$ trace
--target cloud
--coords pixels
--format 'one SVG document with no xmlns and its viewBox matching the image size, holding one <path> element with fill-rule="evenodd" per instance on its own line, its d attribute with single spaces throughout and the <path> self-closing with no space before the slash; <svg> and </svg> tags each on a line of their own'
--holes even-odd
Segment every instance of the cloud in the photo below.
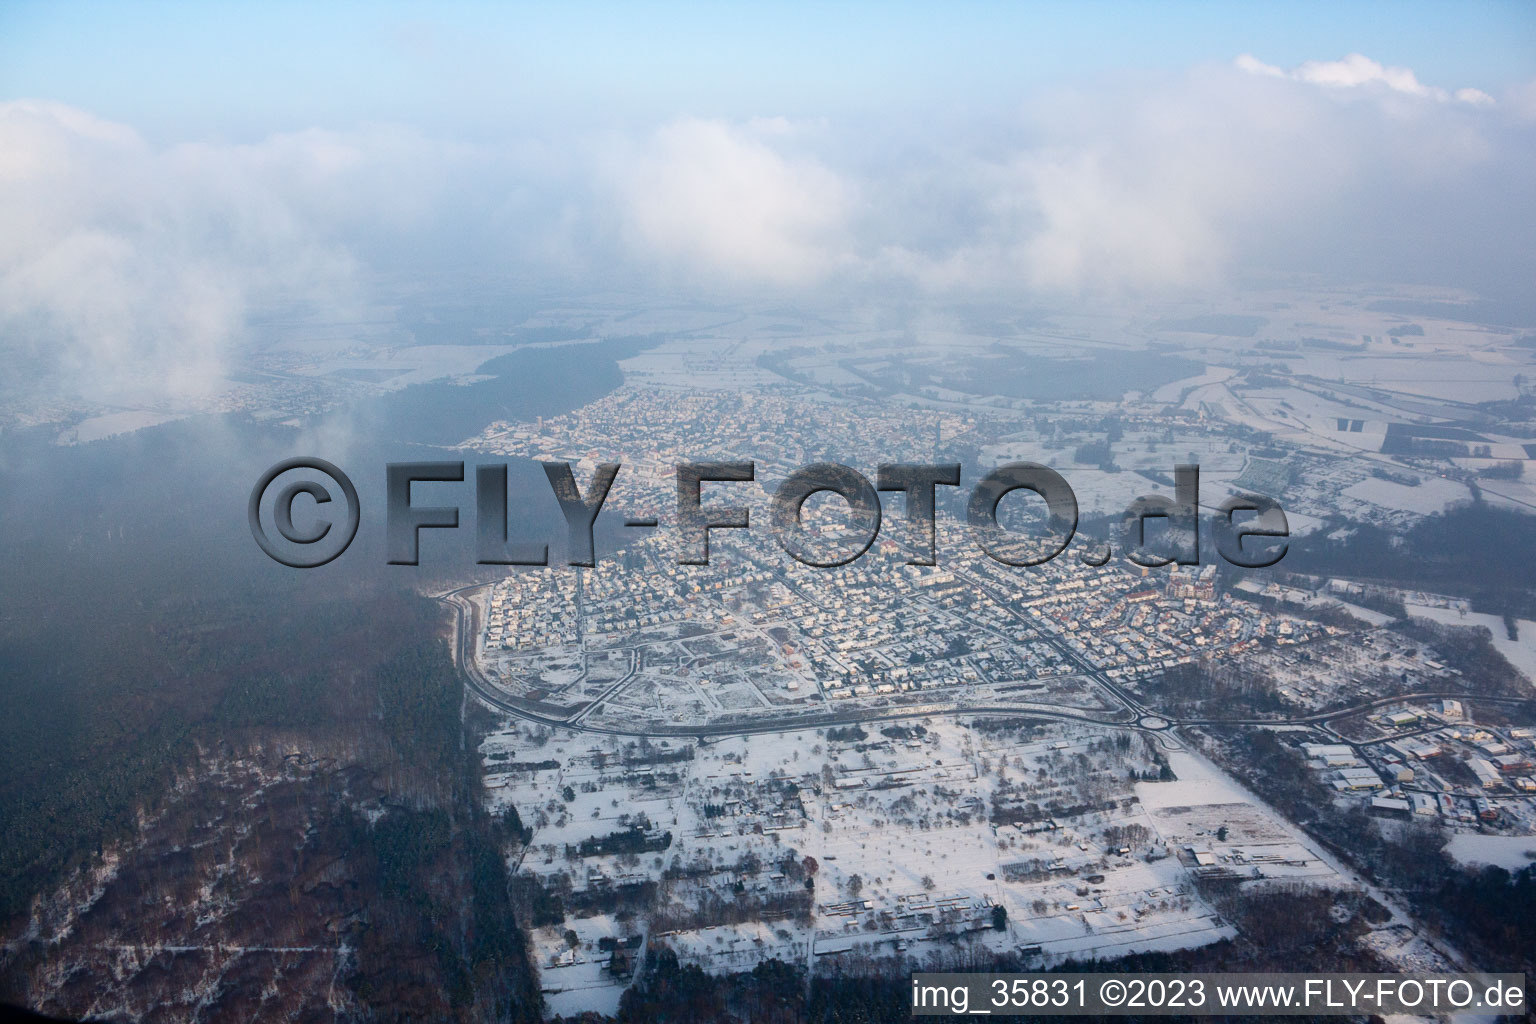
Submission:
<svg viewBox="0 0 1536 1024">
<path fill-rule="evenodd" d="M 844 301 L 1083 301 L 1105 296 L 1142 298 L 1223 287 L 1247 277 L 1299 272 L 1339 281 L 1408 280 L 1482 289 L 1529 289 L 1536 204 L 1528 173 L 1536 153 L 1536 83 L 1508 90 L 1496 104 L 1434 90 L 1409 71 L 1354 58 L 1283 70 L 1249 58 L 1174 74 L 1103 81 L 1011 99 L 964 122 L 890 110 L 872 122 L 687 117 L 606 132 L 444 139 L 390 124 L 284 133 L 247 143 L 204 141 L 155 146 L 128 128 L 55 103 L 0 103 L 0 347 L 13 380 L 47 378 L 103 399 L 132 385 L 184 396 L 212 388 L 249 342 L 256 311 L 309 309 L 339 321 L 363 304 L 399 304 L 397 281 L 469 271 L 517 293 L 655 286 L 716 299 L 769 294 Z"/>
<path fill-rule="evenodd" d="M 1295 80 L 1332 88 L 1354 88 L 1378 86 L 1399 93 L 1443 102 L 1453 100 L 1477 106 L 1491 106 L 1496 102 L 1493 97 L 1478 89 L 1467 87 L 1450 92 L 1443 88 L 1423 84 L 1412 69 L 1388 66 L 1358 53 L 1352 53 L 1337 61 L 1307 61 L 1290 71 L 1262 62 L 1250 54 L 1240 55 L 1234 62 L 1238 68 L 1248 73 L 1268 77 L 1287 77 Z"/>
<path fill-rule="evenodd" d="M 138 389 L 190 398 L 213 387 L 245 330 L 250 312 L 264 301 L 318 301 L 334 309 L 350 291 L 355 263 L 345 249 L 320 239 L 308 214 L 293 204 L 272 178 L 285 174 L 333 175 L 342 152 L 318 139 L 287 139 L 270 148 L 189 146 L 155 149 L 131 130 L 60 104 L 21 101 L 0 104 L 0 293 L 0 343 L 10 366 L 104 399 Z"/>
<path fill-rule="evenodd" d="M 665 124 L 637 144 L 616 146 L 601 173 L 609 198 L 616 203 L 621 235 L 631 259 L 673 277 L 783 286 L 804 285 L 830 274 L 845 259 L 846 228 L 854 198 L 852 187 L 814 157 L 792 151 L 796 128 L 785 119 L 759 119 L 741 127 L 725 121 L 688 118 Z"/>
<path fill-rule="evenodd" d="M 1418 88 L 1413 73 L 1347 59 L 1337 69 L 1313 63 L 1304 77 L 1245 58 L 1232 67 L 1203 66 L 1182 74 L 1107 82 L 1033 97 L 987 139 L 945 139 L 943 163 L 944 189 L 925 191 L 930 200 L 980 212 L 945 236 L 883 239 L 882 269 L 936 293 L 1005 294 L 1022 289 L 1036 297 L 1066 299 L 1103 295 L 1133 298 L 1225 286 L 1249 277 L 1300 272 L 1346 282 L 1403 280 L 1507 291 L 1536 272 L 1526 241 L 1536 222 L 1536 193 L 1525 180 L 1536 148 L 1528 120 L 1516 109 L 1448 99 Z M 918 199 L 899 188 L 867 188 L 872 206 L 893 216 Z"/>
</svg>

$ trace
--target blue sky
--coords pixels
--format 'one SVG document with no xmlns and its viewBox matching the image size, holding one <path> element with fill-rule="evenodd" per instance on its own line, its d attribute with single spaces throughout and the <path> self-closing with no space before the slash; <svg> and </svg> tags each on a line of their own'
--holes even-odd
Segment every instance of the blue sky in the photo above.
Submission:
<svg viewBox="0 0 1536 1024">
<path fill-rule="evenodd" d="M 261 136 L 265 132 L 386 120 L 472 133 L 547 125 L 620 123 L 677 116 L 878 116 L 889 109 L 948 109 L 1003 102 L 1039 87 L 1110 74 L 1173 71 L 1249 53 L 1283 67 L 1360 52 L 1386 64 L 1412 67 L 1424 81 L 1498 91 L 1536 75 L 1536 3 L 1328 3 L 774 4 L 222 4 L 10 2 L 0 6 L 0 97 L 61 100 L 161 138 Z"/>
</svg>

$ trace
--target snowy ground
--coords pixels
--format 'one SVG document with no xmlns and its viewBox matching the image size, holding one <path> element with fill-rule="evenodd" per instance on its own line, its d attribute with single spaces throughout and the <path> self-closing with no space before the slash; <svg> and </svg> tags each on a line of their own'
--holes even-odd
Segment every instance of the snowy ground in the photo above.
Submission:
<svg viewBox="0 0 1536 1024">
<path fill-rule="evenodd" d="M 1536 861 L 1536 836 L 1491 836 L 1464 832 L 1452 835 L 1446 850 L 1458 861 L 1465 864 L 1480 864 L 1495 865 L 1514 871 L 1521 869 Z"/>
<path fill-rule="evenodd" d="M 1294 829 L 1201 757 L 1155 745 L 1145 734 L 1057 722 L 979 728 L 969 722 L 935 717 L 886 728 L 796 731 L 699 743 L 680 739 L 644 744 L 621 737 L 564 733 L 512 722 L 482 743 L 491 810 L 500 814 L 510 804 L 535 834 L 510 866 L 566 899 L 566 921 L 533 931 L 533 949 L 547 1001 L 555 1012 L 612 1011 L 628 981 L 605 971 L 611 945 L 637 936 L 671 945 L 681 959 L 717 972 L 746 970 L 770 956 L 805 965 L 899 960 L 909 967 L 952 964 L 979 949 L 1034 949 L 1044 964 L 1083 954 L 1110 955 L 1203 945 L 1235 934 L 1197 894 L 1194 875 L 1201 869 L 1330 885 L 1351 884 Z M 656 839 L 657 848 L 614 854 L 582 846 L 634 826 Z M 654 896 L 621 907 L 613 893 L 650 884 Z M 1156 774 L 1165 756 L 1178 781 L 1136 781 Z M 1213 868 L 1196 868 L 1190 848 L 1212 853 Z"/>
<path fill-rule="evenodd" d="M 1529 680 L 1536 680 L 1536 622 L 1524 619 L 1517 620 L 1517 639 L 1509 640 L 1502 617 L 1457 609 L 1408 604 L 1407 608 L 1411 616 L 1426 618 L 1443 625 L 1474 628 L 1485 627 L 1490 631 L 1494 648 Z"/>
</svg>

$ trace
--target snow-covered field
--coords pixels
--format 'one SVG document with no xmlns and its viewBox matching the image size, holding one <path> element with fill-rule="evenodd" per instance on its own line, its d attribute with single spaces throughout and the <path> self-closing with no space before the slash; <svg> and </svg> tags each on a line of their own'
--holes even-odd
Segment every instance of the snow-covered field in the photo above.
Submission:
<svg viewBox="0 0 1536 1024">
<path fill-rule="evenodd" d="M 1459 862 L 1471 865 L 1495 865 L 1514 871 L 1524 868 L 1536 860 L 1536 836 L 1495 836 L 1463 832 L 1452 835 L 1446 849 Z"/>
<path fill-rule="evenodd" d="M 1517 639 L 1510 641 L 1502 618 L 1491 614 L 1475 613 L 1461 609 L 1433 607 L 1409 603 L 1406 608 L 1412 616 L 1425 618 L 1443 625 L 1473 628 L 1484 627 L 1490 631 L 1494 648 L 1528 679 L 1536 680 L 1536 622 L 1524 619 L 1517 620 Z"/>
<path fill-rule="evenodd" d="M 1375 505 L 1386 509 L 1407 511 L 1420 515 L 1438 514 L 1456 503 L 1467 501 L 1470 495 L 1465 485 L 1437 477 L 1427 477 L 1418 486 L 1409 486 L 1383 479 L 1369 478 L 1352 485 L 1343 492 L 1345 497 Z"/>
<path fill-rule="evenodd" d="M 772 956 L 811 967 L 834 960 L 844 970 L 877 961 L 942 967 L 979 948 L 1033 951 L 1046 965 L 1071 956 L 1192 947 L 1235 934 L 1197 894 L 1196 874 L 1347 884 L 1300 834 L 1202 758 L 1157 744 L 1148 734 L 1064 723 L 980 723 L 936 717 L 895 725 L 795 731 L 701 742 L 564 733 L 511 722 L 482 743 L 491 811 L 501 814 L 511 805 L 533 834 L 510 867 L 564 901 L 565 920 L 532 930 L 534 954 L 551 1009 L 612 1011 L 628 981 L 607 968 L 613 945 L 659 940 L 708 971 L 743 971 Z M 1178 780 L 1152 782 L 1165 759 Z M 621 851 L 601 847 L 618 835 L 635 844 Z M 1195 850 L 1211 859 L 1197 867 Z"/>
<path fill-rule="evenodd" d="M 178 419 L 178 415 L 139 410 L 104 414 L 86 419 L 60 436 L 60 443 L 86 443 L 132 432 Z"/>
</svg>

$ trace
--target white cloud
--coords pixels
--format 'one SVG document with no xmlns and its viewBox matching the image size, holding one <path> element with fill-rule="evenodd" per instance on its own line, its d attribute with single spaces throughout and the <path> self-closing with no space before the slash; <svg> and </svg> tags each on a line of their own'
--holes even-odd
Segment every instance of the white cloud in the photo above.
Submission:
<svg viewBox="0 0 1536 1024">
<path fill-rule="evenodd" d="M 624 145 L 612 150 L 601 175 L 618 207 L 622 236 L 633 260 L 674 275 L 749 284 L 797 285 L 810 283 L 832 271 L 843 259 L 844 233 L 853 198 L 849 185 L 815 158 L 775 147 L 794 134 L 793 125 L 782 119 L 757 120 L 743 127 L 717 120 L 681 119 L 662 126 L 638 145 Z"/>
<path fill-rule="evenodd" d="M 1283 77 L 1331 88 L 1381 87 L 1394 92 L 1443 102 L 1453 100 L 1477 106 L 1492 106 L 1495 102 L 1493 97 L 1478 89 L 1467 87 L 1451 92 L 1443 88 L 1422 83 L 1412 69 L 1385 65 L 1359 53 L 1352 53 L 1337 61 L 1307 61 L 1290 71 L 1262 62 L 1250 54 L 1240 55 L 1234 62 L 1239 69 L 1251 74 L 1267 77 Z"/>
<path fill-rule="evenodd" d="M 1455 100 L 1475 106 L 1495 106 L 1497 101 L 1489 94 L 1481 90 L 1470 87 L 1464 87 L 1455 91 L 1452 95 Z"/>
<path fill-rule="evenodd" d="M 1338 61 L 1306 61 L 1291 74 L 1298 80 L 1333 87 L 1357 87 L 1379 83 L 1392 90 L 1418 96 L 1444 98 L 1443 90 L 1433 89 L 1419 82 L 1414 72 L 1407 68 L 1385 66 L 1356 52 Z"/>
<path fill-rule="evenodd" d="M 0 299 L 0 343 L 12 367 L 67 379 L 79 390 L 106 399 L 122 391 L 140 388 L 186 396 L 211 387 L 241 337 L 252 305 L 268 300 L 341 302 L 351 285 L 353 261 L 344 248 L 326 243 L 272 180 L 277 171 L 326 175 L 338 154 L 315 140 L 283 140 L 275 147 L 152 147 L 132 131 L 60 104 L 20 101 L 0 104 Z"/>
<path fill-rule="evenodd" d="M 930 200 L 981 213 L 916 241 L 893 230 L 870 258 L 882 271 L 937 291 L 1003 294 L 1020 289 L 1053 295 L 1131 294 L 1209 288 L 1252 273 L 1312 272 L 1353 281 L 1405 278 L 1471 287 L 1504 287 L 1533 263 L 1525 238 L 1536 220 L 1531 189 L 1519 184 L 1536 147 L 1514 111 L 1488 110 L 1471 95 L 1452 103 L 1416 90 L 1417 77 L 1356 60 L 1309 67 L 1310 80 L 1245 56 L 1234 69 L 1209 67 L 1174 76 L 1104 84 L 1038 98 L 993 138 L 946 140 L 944 163 L 942 190 L 870 186 L 871 206 L 896 218 L 907 204 Z M 1347 88 L 1357 89 L 1348 102 L 1336 102 Z M 925 182 L 936 176 L 928 170 L 911 176 Z"/>
<path fill-rule="evenodd" d="M 1241 70 L 1250 74 L 1272 77 L 1287 77 L 1287 73 L 1279 67 L 1262 62 L 1250 54 L 1242 54 L 1235 59 L 1234 64 Z"/>
<path fill-rule="evenodd" d="M 515 290 L 661 284 L 680 292 L 824 292 L 858 300 L 917 294 L 1003 300 L 1145 294 L 1215 287 L 1243 274 L 1300 271 L 1360 280 L 1398 277 L 1476 288 L 1486 277 L 1530 281 L 1536 213 L 1528 172 L 1536 152 L 1536 85 L 1508 91 L 1496 107 L 1469 93 L 1445 102 L 1409 72 L 1354 59 L 1284 71 L 1246 56 L 1231 64 L 1042 94 L 966 125 L 909 115 L 861 125 L 767 117 L 743 121 L 684 118 L 626 133 L 453 143 L 389 125 L 281 134 L 248 144 L 201 142 L 155 147 L 127 128 L 54 103 L 0 103 L 0 351 L 15 374 L 57 375 L 100 395 L 137 377 L 183 393 L 205 387 L 233 360 L 253 309 L 267 304 L 310 305 L 342 317 L 360 299 L 392 304 L 373 272 L 470 268 Z"/>
</svg>

